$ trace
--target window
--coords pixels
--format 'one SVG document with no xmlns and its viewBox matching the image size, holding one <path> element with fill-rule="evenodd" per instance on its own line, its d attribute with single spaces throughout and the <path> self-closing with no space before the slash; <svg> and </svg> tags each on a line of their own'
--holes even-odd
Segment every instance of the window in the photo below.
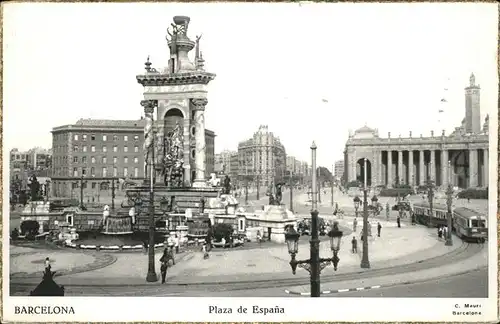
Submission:
<svg viewBox="0 0 500 324">
<path fill-rule="evenodd" d="M 124 135 L 124 141 L 128 141 L 128 135 Z"/>
<path fill-rule="evenodd" d="M 124 157 L 124 163 L 127 164 L 128 162 L 128 157 Z"/>
<path fill-rule="evenodd" d="M 124 177 L 127 177 L 128 175 L 128 168 L 124 168 L 123 173 Z"/>
<path fill-rule="evenodd" d="M 117 145 L 113 146 L 113 152 L 118 152 L 117 146 L 115 146 Z"/>
<path fill-rule="evenodd" d="M 91 167 L 90 172 L 91 176 L 95 176 L 95 168 L 93 167 Z"/>
<path fill-rule="evenodd" d="M 92 182 L 92 189 L 96 189 L 96 183 L 94 182 Z"/>
<path fill-rule="evenodd" d="M 113 164 L 116 164 L 117 162 L 117 157 L 115 157 L 117 156 L 113 157 Z"/>
<path fill-rule="evenodd" d="M 96 150 L 95 146 L 93 144 L 91 147 L 91 152 L 95 152 Z"/>
<path fill-rule="evenodd" d="M 82 176 L 85 176 L 86 174 L 86 168 L 82 168 Z"/>
<path fill-rule="evenodd" d="M 85 189 L 87 189 L 87 182 L 83 182 L 82 188 Z"/>
<path fill-rule="evenodd" d="M 134 146 L 134 152 L 139 152 L 139 150 L 138 146 Z"/>
<path fill-rule="evenodd" d="M 97 138 L 96 137 L 93 133 L 91 136 L 91 140 L 93 141 Z"/>
<path fill-rule="evenodd" d="M 73 175 L 74 177 L 78 177 L 78 172 L 77 168 L 73 168 Z"/>
<path fill-rule="evenodd" d="M 73 148 L 73 152 L 78 152 L 78 146 L 75 145 Z"/>
<path fill-rule="evenodd" d="M 117 177 L 118 172 L 116 167 L 114 167 L 113 170 L 113 176 L 116 177 Z"/>
<path fill-rule="evenodd" d="M 74 226 L 73 219 L 73 215 L 72 213 L 68 213 L 67 215 L 66 213 L 66 221 L 69 225 L 70 226 Z"/>
<path fill-rule="evenodd" d="M 139 175 L 139 170 L 136 166 L 134 169 L 134 176 L 136 179 Z"/>
<path fill-rule="evenodd" d="M 105 177 L 107 176 L 107 169 L 108 168 L 104 167 L 102 169 L 102 176 Z"/>
<path fill-rule="evenodd" d="M 104 146 L 103 145 L 102 150 L 104 153 L 107 152 L 107 148 L 108 147 Z"/>
<path fill-rule="evenodd" d="M 124 146 L 124 152 L 128 152 L 128 146 Z"/>
<path fill-rule="evenodd" d="M 102 138 L 103 141 L 107 141 L 107 135 L 103 135 Z"/>
<path fill-rule="evenodd" d="M 82 162 L 83 164 L 87 163 L 87 157 L 83 156 L 85 157 L 82 157 Z"/>
<path fill-rule="evenodd" d="M 91 158 L 91 163 L 94 163 L 92 164 L 96 163 L 96 159 L 93 155 Z"/>
<path fill-rule="evenodd" d="M 73 158 L 73 163 L 78 163 L 78 158 L 79 157 L 75 156 Z"/>
<path fill-rule="evenodd" d="M 85 152 L 87 152 L 87 146 L 86 145 L 82 147 L 82 151 Z"/>
<path fill-rule="evenodd" d="M 117 135 L 113 135 L 113 141 L 117 141 L 118 140 L 118 136 Z"/>
<path fill-rule="evenodd" d="M 82 140 L 85 141 L 87 140 L 87 135 L 85 134 L 82 135 Z"/>
<path fill-rule="evenodd" d="M 72 183 L 72 189 L 77 189 L 78 187 L 78 183 Z"/>
<path fill-rule="evenodd" d="M 74 136 L 74 140 L 77 141 L 79 137 L 78 138 L 78 134 L 75 134 Z"/>
<path fill-rule="evenodd" d="M 139 140 L 139 136 L 137 135 L 134 136 L 134 141 L 138 141 Z"/>
<path fill-rule="evenodd" d="M 134 163 L 138 163 L 138 157 L 134 157 Z"/>
<path fill-rule="evenodd" d="M 107 163 L 107 157 L 103 157 L 102 159 L 102 163 L 105 164 Z"/>
</svg>

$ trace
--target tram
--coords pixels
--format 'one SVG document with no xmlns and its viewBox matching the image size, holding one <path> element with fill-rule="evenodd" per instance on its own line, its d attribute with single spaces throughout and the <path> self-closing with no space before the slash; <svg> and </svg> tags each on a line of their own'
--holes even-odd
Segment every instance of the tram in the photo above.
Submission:
<svg viewBox="0 0 500 324">
<path fill-rule="evenodd" d="M 454 230 L 458 236 L 464 240 L 476 240 L 480 242 L 484 242 L 488 236 L 487 219 L 485 216 L 471 209 L 463 207 L 458 207 L 453 210 L 452 221 L 452 230 Z M 437 227 L 443 226 L 447 226 L 447 205 L 445 204 L 434 203 L 432 213 L 431 215 L 430 204 L 427 202 L 414 203 L 413 209 L 416 221 L 421 224 L 425 225 L 429 225 Z"/>
</svg>

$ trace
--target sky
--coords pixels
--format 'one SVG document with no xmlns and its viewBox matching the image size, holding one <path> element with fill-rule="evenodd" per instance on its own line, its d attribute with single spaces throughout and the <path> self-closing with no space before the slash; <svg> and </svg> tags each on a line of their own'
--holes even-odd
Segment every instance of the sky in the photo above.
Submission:
<svg viewBox="0 0 500 324">
<path fill-rule="evenodd" d="M 144 90 L 135 77 L 143 72 L 147 55 L 156 69 L 166 67 L 169 54 L 165 35 L 174 15 L 191 16 L 188 35 L 192 40 L 202 33 L 201 45 L 206 70 L 217 75 L 209 85 L 206 128 L 216 132 L 215 151 L 237 150 L 238 143 L 251 137 L 260 125 L 266 125 L 284 144 L 287 154 L 310 162 L 310 145 L 315 140 L 319 165 L 330 167 L 337 160 L 342 159 L 348 133 L 365 125 L 379 129 L 380 136 L 408 136 L 410 129 L 415 136 L 445 129 L 449 134 L 465 115 L 464 89 L 472 71 L 481 87 L 481 114 L 496 117 L 497 97 L 497 35 L 498 13 L 496 4 L 265 4 L 231 4 L 225 3 L 203 4 L 146 3 L 136 4 L 25 4 L 9 3 L 4 6 L 4 137 L 6 148 L 28 149 L 37 146 L 50 148 L 52 142 L 50 130 L 54 127 L 74 123 L 81 118 L 114 119 L 139 119 L 144 112 L 140 104 Z"/>
</svg>

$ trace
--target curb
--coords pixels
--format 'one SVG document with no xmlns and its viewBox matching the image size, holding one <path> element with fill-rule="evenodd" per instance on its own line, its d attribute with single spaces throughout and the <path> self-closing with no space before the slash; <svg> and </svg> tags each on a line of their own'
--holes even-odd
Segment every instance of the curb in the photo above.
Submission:
<svg viewBox="0 0 500 324">
<path fill-rule="evenodd" d="M 358 288 L 341 289 L 335 290 L 329 290 L 320 292 L 320 294 L 330 294 L 346 292 L 355 291 L 360 291 L 364 290 L 377 289 L 383 287 L 379 285 L 375 285 L 377 286 L 362 287 Z M 285 288 L 285 292 L 288 294 L 304 296 L 310 296 L 310 292 L 299 292 L 291 291 Z"/>
</svg>

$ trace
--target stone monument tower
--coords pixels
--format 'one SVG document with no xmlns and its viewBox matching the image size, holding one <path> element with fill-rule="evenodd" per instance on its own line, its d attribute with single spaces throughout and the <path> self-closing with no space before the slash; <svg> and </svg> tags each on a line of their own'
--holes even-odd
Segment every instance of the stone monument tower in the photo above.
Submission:
<svg viewBox="0 0 500 324">
<path fill-rule="evenodd" d="M 201 36 L 196 37 L 196 41 L 192 41 L 188 36 L 188 30 L 190 18 L 185 16 L 174 16 L 172 25 L 168 28 L 166 37 L 170 53 L 168 67 L 160 71 L 152 68 L 148 57 L 145 74 L 137 76 L 137 82 L 144 86 L 144 99 L 141 103 L 145 109 L 147 123 L 150 127 L 146 126 L 145 131 L 145 152 L 151 152 L 146 148 L 154 144 L 155 178 L 157 182 L 165 182 L 166 186 L 179 187 L 202 187 L 206 186 L 205 171 L 205 122 L 204 113 L 207 102 L 207 84 L 215 78 L 215 74 L 205 72 L 200 43 Z M 188 53 L 196 47 L 194 61 L 190 61 Z M 156 118 L 154 118 L 154 108 L 156 108 Z"/>
<path fill-rule="evenodd" d="M 465 88 L 465 101 L 466 105 L 465 124 L 465 132 L 477 134 L 481 132 L 480 102 L 480 86 L 475 83 L 475 77 L 473 72 L 470 77 L 470 82 L 469 86 Z"/>
</svg>

